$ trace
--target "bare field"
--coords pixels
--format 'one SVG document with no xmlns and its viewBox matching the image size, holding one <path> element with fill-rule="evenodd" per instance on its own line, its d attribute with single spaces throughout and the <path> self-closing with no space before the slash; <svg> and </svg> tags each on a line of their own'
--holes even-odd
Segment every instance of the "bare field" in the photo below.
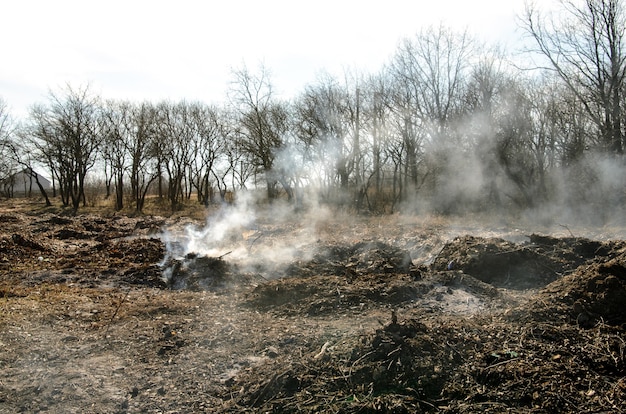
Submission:
<svg viewBox="0 0 626 414">
<path fill-rule="evenodd" d="M 185 218 L 86 214 L 75 216 L 8 201 L 0 213 L 0 412 L 119 413 L 258 412 L 434 412 L 457 413 L 622 412 L 625 401 L 626 244 L 617 229 L 529 228 L 502 221 L 498 226 L 483 226 L 479 220 L 413 216 L 351 217 L 334 212 L 312 215 L 269 211 L 252 214 L 248 211 L 213 212 L 204 223 Z"/>
</svg>

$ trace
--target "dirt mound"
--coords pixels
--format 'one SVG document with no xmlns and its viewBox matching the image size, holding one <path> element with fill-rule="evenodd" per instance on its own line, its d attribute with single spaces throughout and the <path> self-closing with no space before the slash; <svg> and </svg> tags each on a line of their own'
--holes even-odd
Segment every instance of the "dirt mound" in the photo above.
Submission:
<svg viewBox="0 0 626 414">
<path fill-rule="evenodd" d="M 427 311 L 470 315 L 498 307 L 514 300 L 492 286 L 459 271 L 427 272 L 423 267 L 421 273 L 417 268 L 411 275 L 392 273 L 355 276 L 349 275 L 334 276 L 328 275 L 312 276 L 305 278 L 284 278 L 261 283 L 245 295 L 246 306 L 263 311 L 269 311 L 279 315 L 290 315 L 317 316 L 343 314 L 358 314 L 368 309 L 384 306 L 392 309 L 403 306 L 414 306 Z"/>
<path fill-rule="evenodd" d="M 311 316 L 331 315 L 338 312 L 347 313 L 358 313 L 373 306 L 383 304 L 394 306 L 414 300 L 424 294 L 428 289 L 412 282 L 408 277 L 400 275 L 390 275 L 385 278 L 372 278 L 350 281 L 342 276 L 313 276 L 305 279 L 289 278 L 270 281 L 259 285 L 246 295 L 246 305 L 255 309 L 274 312 L 280 314 L 299 314 Z"/>
<path fill-rule="evenodd" d="M 237 287 L 241 288 L 250 284 L 254 281 L 259 279 L 258 275 L 251 274 L 240 271 L 237 265 L 232 264 L 220 257 L 203 256 L 191 253 L 180 259 L 171 258 L 162 266 L 164 278 L 169 288 L 176 290 L 209 291 L 219 291 Z"/>
<path fill-rule="evenodd" d="M 445 381 L 446 373 L 451 372 L 448 364 L 449 358 L 440 358 L 441 354 L 445 352 L 446 345 L 439 342 L 433 337 L 430 329 L 423 323 L 418 320 L 410 319 L 398 323 L 396 315 L 391 313 L 392 322 L 375 331 L 374 335 L 366 340 L 364 345 L 355 348 L 351 357 L 350 376 L 350 381 L 356 389 L 364 390 L 371 387 L 368 391 L 377 394 L 390 390 L 390 387 L 402 392 L 412 391 L 416 397 L 426 395 L 437 395 L 441 393 Z"/>
<path fill-rule="evenodd" d="M 409 273 L 412 262 L 409 251 L 401 248 L 377 241 L 369 242 L 359 242 L 352 245 L 334 245 L 322 247 L 321 251 L 315 254 L 312 260 L 294 263 L 288 266 L 284 272 L 284 276 L 291 277 L 304 277 L 316 275 L 346 275 L 350 277 L 366 274 L 397 273 Z"/>
<path fill-rule="evenodd" d="M 257 288 L 258 306 L 265 306 L 271 304 L 280 306 L 287 302 L 296 303 L 301 299 L 322 293 L 305 287 L 312 282 L 308 280 L 295 280 L 316 277 L 330 277 L 325 280 L 329 283 L 323 290 L 330 286 L 335 290 L 337 284 L 346 280 L 352 281 L 360 277 L 366 277 L 377 286 L 367 288 L 372 292 L 368 296 L 401 295 L 406 298 L 410 293 L 390 292 L 394 286 L 385 286 L 386 281 L 393 283 L 392 278 L 385 278 L 384 275 L 397 274 L 411 274 L 411 259 L 408 251 L 380 242 L 360 242 L 350 246 L 334 245 L 322 248 L 311 260 L 293 262 L 281 267 L 272 266 L 270 273 L 266 264 L 260 262 L 243 268 L 236 263 L 228 260 L 228 256 L 212 257 L 190 253 L 181 258 L 171 258 L 163 265 L 165 278 L 170 288 L 177 289 L 204 290 L 218 290 L 227 288 L 248 286 L 252 283 L 269 282 L 260 274 L 271 273 L 273 279 L 279 278 L 294 279 L 287 282 L 283 281 L 265 284 Z"/>
<path fill-rule="evenodd" d="M 141 264 L 157 263 L 163 260 L 165 253 L 164 245 L 162 241 L 155 238 L 131 238 L 104 242 L 94 248 L 110 258 L 119 259 L 123 259 L 132 263 Z"/>
<path fill-rule="evenodd" d="M 595 262 L 588 265 L 579 267 L 576 271 L 550 284 L 531 299 L 521 310 L 534 319 L 541 319 L 558 320 L 579 325 L 588 328 L 600 322 L 612 325 L 626 325 L 626 319 L 626 257 L 626 253 L 622 253 L 616 258 L 596 258 Z"/>
<path fill-rule="evenodd" d="M 626 396 L 625 368 L 623 355 L 624 345 L 618 333 L 609 329 L 583 332 L 572 326 L 558 327 L 542 324 L 531 330 L 517 324 L 503 324 L 485 319 L 447 319 L 426 315 L 400 320 L 390 311 L 383 326 L 359 336 L 326 341 L 316 350 L 302 353 L 295 359 L 283 358 L 280 349 L 272 359 L 251 367 L 230 379 L 230 390 L 241 390 L 234 399 L 240 410 L 250 408 L 263 412 L 398 412 L 492 413 L 509 412 L 621 412 L 620 404 Z"/>
<path fill-rule="evenodd" d="M 460 270 L 494 286 L 516 289 L 525 289 L 543 287 L 587 262 L 600 256 L 608 256 L 616 247 L 616 242 L 601 242 L 578 238 L 557 238 L 532 234 L 529 243 L 518 244 L 497 238 L 482 238 L 469 235 L 456 238 L 445 245 L 431 266 L 436 270 Z"/>
<path fill-rule="evenodd" d="M 394 321 L 376 330 L 374 334 L 340 348 L 326 341 L 319 351 L 295 361 L 283 372 L 278 375 L 268 376 L 269 380 L 245 390 L 239 402 L 241 406 L 254 407 L 263 411 L 286 410 L 293 413 L 299 406 L 307 412 L 325 411 L 345 412 L 414 412 L 417 407 L 433 409 L 432 405 L 421 399 L 427 395 L 438 395 L 444 386 L 447 373 L 451 372 L 447 365 L 449 358 L 439 359 L 446 346 L 435 339 L 427 326 L 417 320 Z M 329 397 L 325 404 L 320 404 L 306 395 L 325 395 Z M 262 366 L 254 369 L 254 375 L 260 374 L 268 366 Z M 245 374 L 237 379 L 247 379 Z M 281 365 L 286 362 L 278 360 Z"/>
</svg>

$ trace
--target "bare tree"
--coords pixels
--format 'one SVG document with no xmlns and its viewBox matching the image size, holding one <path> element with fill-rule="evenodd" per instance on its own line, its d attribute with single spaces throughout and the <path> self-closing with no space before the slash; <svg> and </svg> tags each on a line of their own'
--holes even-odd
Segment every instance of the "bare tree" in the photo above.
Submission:
<svg viewBox="0 0 626 414">
<path fill-rule="evenodd" d="M 343 101 L 341 106 L 340 119 L 345 125 L 344 131 L 348 132 L 343 146 L 347 149 L 347 156 L 343 168 L 352 188 L 348 189 L 344 186 L 343 190 L 353 194 L 351 205 L 359 212 L 364 206 L 370 181 L 371 159 L 366 145 L 371 143 L 366 139 L 366 119 L 367 113 L 364 112 L 364 102 L 368 98 L 364 98 L 363 82 L 360 75 L 346 73 L 346 78 L 343 90 Z"/>
<path fill-rule="evenodd" d="M 474 42 L 467 33 L 457 33 L 440 25 L 422 30 L 413 38 L 403 39 L 392 59 L 389 70 L 394 86 L 393 115 L 392 119 L 397 136 L 403 143 L 394 147 L 403 149 L 404 153 L 398 160 L 403 160 L 402 173 L 406 183 L 403 188 L 414 195 L 429 176 L 435 189 L 437 178 L 448 165 L 447 155 L 458 149 L 452 126 L 460 110 L 464 89 L 464 84 L 474 51 Z M 428 144 L 430 152 L 430 165 L 425 169 L 425 148 Z"/>
<path fill-rule="evenodd" d="M 34 155 L 37 153 L 29 146 L 28 141 L 25 137 L 22 129 L 18 128 L 9 114 L 6 105 L 2 99 L 0 99 L 0 157 L 2 161 L 0 164 L 0 182 L 2 185 L 0 192 L 9 197 L 13 195 L 13 187 L 15 183 L 15 175 L 20 167 L 23 173 L 29 176 L 31 180 L 35 182 L 42 196 L 45 200 L 46 207 L 52 205 L 46 190 L 39 179 L 39 175 L 34 168 L 35 162 Z"/>
<path fill-rule="evenodd" d="M 10 197 L 12 186 L 13 188 L 12 178 L 16 171 L 16 164 L 14 154 L 14 142 L 15 124 L 10 116 L 6 102 L 0 97 L 0 182 L 3 188 L 0 188 L 0 193 Z"/>
<path fill-rule="evenodd" d="M 35 105 L 31 110 L 29 122 L 26 128 L 26 137 L 29 141 L 38 161 L 49 165 L 59 184 L 63 204 L 72 206 L 75 213 L 78 209 L 81 203 L 85 204 L 84 184 L 87 173 L 95 164 L 101 140 L 99 117 L 100 106 L 98 97 L 91 94 L 88 87 L 74 89 L 68 85 L 63 95 L 50 92 L 48 105 Z"/>
<path fill-rule="evenodd" d="M 504 189 L 508 196 L 520 207 L 529 207 L 534 205 L 535 199 L 534 187 L 539 173 L 536 160 L 533 156 L 533 139 L 541 140 L 545 139 L 545 133 L 535 138 L 533 128 L 536 120 L 537 113 L 534 109 L 531 97 L 528 93 L 528 89 L 524 83 L 510 81 L 504 93 L 504 98 L 501 104 L 499 119 L 497 123 L 495 146 L 496 159 L 500 168 L 504 171 L 506 176 L 514 185 L 516 192 L 508 191 Z"/>
<path fill-rule="evenodd" d="M 550 91 L 554 94 L 554 100 L 559 99 L 559 105 L 555 106 L 551 114 L 554 118 L 557 130 L 556 135 L 558 153 L 561 167 L 567 167 L 575 164 L 584 157 L 586 151 L 590 146 L 594 138 L 591 133 L 594 129 L 592 123 L 586 112 L 584 105 L 576 94 L 575 94 L 566 86 L 561 83 Z"/>
<path fill-rule="evenodd" d="M 199 104 L 193 104 L 190 109 L 194 133 L 193 140 L 190 144 L 193 149 L 190 168 L 193 179 L 192 183 L 196 189 L 199 202 L 207 206 L 212 199 L 213 191 L 211 183 L 211 176 L 218 177 L 216 170 L 219 162 L 225 157 L 225 146 L 230 136 L 230 130 L 222 112 L 218 108 Z M 219 177 L 217 183 L 220 193 L 223 199 L 226 189 L 223 177 Z"/>
<path fill-rule="evenodd" d="M 580 2 L 572 0 L 562 0 L 559 12 L 546 16 L 542 15 L 536 6 L 527 4 L 521 27 L 534 39 L 537 47 L 534 51 L 538 52 L 548 60 L 550 69 L 554 70 L 582 103 L 588 115 L 598 129 L 602 140 L 599 145 L 603 150 L 621 155 L 624 147 L 623 108 L 624 78 L 626 74 L 626 56 L 624 48 L 624 32 L 626 28 L 626 18 L 623 2 L 619 0 L 587 0 Z"/>
<path fill-rule="evenodd" d="M 233 138 L 227 140 L 224 147 L 226 162 L 218 168 L 214 170 L 214 175 L 223 202 L 228 186 L 226 180 L 230 175 L 232 189 L 246 189 L 248 184 L 252 181 L 257 171 L 252 155 L 245 151 L 239 143 L 242 142 L 240 129 L 234 126 L 231 118 L 231 126 L 229 130 L 229 136 Z"/>
<path fill-rule="evenodd" d="M 387 201 L 385 194 L 384 182 L 386 171 L 386 163 L 389 158 L 385 150 L 390 139 L 390 129 L 388 123 L 389 118 L 391 114 L 391 83 L 388 77 L 382 71 L 380 74 L 370 77 L 367 83 L 367 99 L 366 106 L 367 116 L 370 122 L 369 129 L 369 135 L 371 139 L 371 174 L 368 180 L 373 179 L 373 191 L 374 191 L 371 208 L 377 211 L 383 210 Z M 393 210 L 393 204 L 390 209 Z"/>
<path fill-rule="evenodd" d="M 509 107 L 507 101 L 507 87 L 515 78 L 519 77 L 519 73 L 511 73 L 505 63 L 506 58 L 502 51 L 497 48 L 492 48 L 481 54 L 470 70 L 465 86 L 463 102 L 463 117 L 459 134 L 464 137 L 465 145 L 469 147 L 472 154 L 468 159 L 479 164 L 472 167 L 484 171 L 482 187 L 474 200 L 457 200 L 465 202 L 470 201 L 478 202 L 480 206 L 500 207 L 502 201 L 501 196 L 501 189 L 497 184 L 502 181 L 503 172 L 497 156 L 497 135 L 499 123 L 506 118 L 506 111 Z M 462 177 L 454 177 L 458 181 Z"/>
<path fill-rule="evenodd" d="M 420 121 L 427 130 L 430 139 L 438 140 L 446 136 L 448 123 L 460 104 L 464 83 L 474 50 L 474 42 L 466 32 L 456 33 L 442 26 L 428 28 L 422 31 L 413 39 L 406 38 L 400 45 L 392 63 L 392 70 L 399 85 L 406 88 L 413 102 L 413 107 Z"/>
<path fill-rule="evenodd" d="M 161 164 L 167 174 L 168 196 L 172 211 L 179 209 L 183 200 L 187 196 L 188 174 L 194 153 L 193 149 L 194 129 L 190 105 L 184 101 L 176 104 L 165 102 L 160 103 L 157 107 L 157 122 L 159 134 L 159 152 L 161 159 Z"/>
<path fill-rule="evenodd" d="M 110 101 L 105 104 L 102 113 L 102 131 L 104 142 L 101 151 L 105 165 L 105 172 L 107 164 L 111 168 L 111 176 L 114 180 L 115 192 L 115 209 L 119 211 L 124 207 L 124 179 L 127 172 L 129 161 L 128 146 L 129 136 L 131 132 L 129 128 L 131 124 L 130 119 L 132 115 L 132 105 L 128 102 L 114 102 Z M 107 196 L 109 192 L 107 183 Z"/>
<path fill-rule="evenodd" d="M 141 103 L 133 108 L 131 116 L 129 120 L 130 123 L 126 129 L 129 134 L 126 149 L 129 154 L 130 160 L 130 177 L 132 200 L 134 201 L 136 211 L 141 212 L 144 208 L 146 196 L 151 185 L 159 175 L 157 156 L 157 144 L 156 109 L 150 103 Z"/>
<path fill-rule="evenodd" d="M 356 119 L 355 107 L 349 108 L 349 103 L 350 92 L 346 86 L 341 84 L 333 77 L 328 74 L 323 74 L 316 83 L 308 86 L 295 105 L 295 129 L 298 137 L 303 146 L 304 157 L 310 163 L 315 166 L 309 179 L 316 182 L 323 200 L 344 203 L 349 192 L 350 179 L 355 167 L 353 146 L 356 123 L 349 124 Z"/>
<path fill-rule="evenodd" d="M 251 74 L 246 67 L 233 72 L 234 79 L 230 97 L 231 104 L 239 116 L 239 124 L 241 128 L 239 132 L 240 141 L 239 147 L 251 155 L 255 166 L 264 174 L 267 186 L 268 198 L 272 200 L 278 197 L 277 186 L 278 182 L 282 185 L 290 200 L 293 198 L 293 191 L 282 171 L 274 165 L 276 154 L 284 147 L 284 137 L 288 128 L 288 112 L 285 104 L 276 100 L 273 93 L 272 86 L 267 69 L 262 66 L 257 74 Z"/>
</svg>

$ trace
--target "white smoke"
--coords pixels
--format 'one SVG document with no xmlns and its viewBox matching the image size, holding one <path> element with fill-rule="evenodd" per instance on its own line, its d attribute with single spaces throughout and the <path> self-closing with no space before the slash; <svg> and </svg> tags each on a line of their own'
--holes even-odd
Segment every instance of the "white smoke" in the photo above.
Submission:
<svg viewBox="0 0 626 414">
<path fill-rule="evenodd" d="M 191 224 L 166 229 L 162 235 L 167 250 L 166 257 L 162 265 L 167 266 L 171 260 L 184 261 L 189 258 L 201 256 L 222 258 L 237 266 L 240 272 L 249 272 L 260 273 L 264 278 L 269 279 L 282 276 L 284 268 L 293 262 L 310 260 L 317 250 L 320 231 L 324 227 L 322 223 L 332 215 L 327 209 L 319 207 L 302 210 L 298 209 L 292 204 L 277 201 L 270 204 L 257 200 L 253 192 L 239 192 L 233 205 L 224 204 L 208 215 L 203 225 Z M 171 272 L 166 267 L 163 274 L 167 280 Z"/>
<path fill-rule="evenodd" d="M 237 202 L 232 204 L 224 204 L 212 214 L 208 214 L 204 225 L 188 224 L 182 228 L 172 227 L 164 230 L 162 237 L 166 246 L 168 258 L 180 259 L 192 253 L 197 255 L 217 257 L 234 253 L 243 254 L 239 250 L 243 248 L 240 243 L 242 237 L 255 227 L 255 209 L 251 206 L 252 200 L 250 196 L 243 192 L 238 195 Z"/>
</svg>

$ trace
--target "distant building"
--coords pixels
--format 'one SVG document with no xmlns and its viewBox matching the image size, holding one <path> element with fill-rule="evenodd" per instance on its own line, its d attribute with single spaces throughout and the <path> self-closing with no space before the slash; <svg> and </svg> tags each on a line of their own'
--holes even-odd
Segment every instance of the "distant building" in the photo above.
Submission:
<svg viewBox="0 0 626 414">
<path fill-rule="evenodd" d="M 14 174 L 5 180 L 2 184 L 2 192 L 9 197 L 20 197 L 18 196 L 27 197 L 36 196 L 40 194 L 40 190 L 37 184 L 37 181 L 41 184 L 46 191 L 52 189 L 51 181 L 36 172 L 37 179 L 25 170 L 23 170 Z"/>
</svg>

